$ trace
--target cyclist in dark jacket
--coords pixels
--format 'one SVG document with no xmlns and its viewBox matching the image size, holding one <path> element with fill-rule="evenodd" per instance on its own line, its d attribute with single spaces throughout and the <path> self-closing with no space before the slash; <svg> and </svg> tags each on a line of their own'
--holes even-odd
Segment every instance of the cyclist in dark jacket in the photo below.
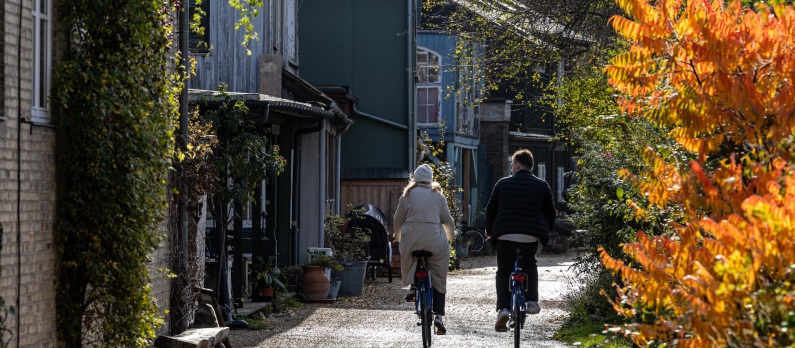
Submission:
<svg viewBox="0 0 795 348">
<path fill-rule="evenodd" d="M 490 237 L 497 254 L 497 267 L 496 279 L 498 319 L 494 329 L 499 332 L 507 331 L 506 325 L 510 317 L 510 299 L 509 278 L 514 269 L 514 263 L 517 257 L 516 247 L 523 247 L 522 261 L 519 265 L 528 277 L 528 291 L 526 295 L 527 313 L 534 314 L 541 312 L 538 303 L 538 273 L 535 255 L 540 242 L 543 246 L 548 243 L 555 219 L 556 212 L 550 187 L 545 181 L 535 176 L 531 171 L 534 165 L 533 154 L 527 150 L 519 150 L 512 157 L 511 171 L 513 175 L 502 179 L 495 185 L 486 209 L 486 235 Z"/>
</svg>

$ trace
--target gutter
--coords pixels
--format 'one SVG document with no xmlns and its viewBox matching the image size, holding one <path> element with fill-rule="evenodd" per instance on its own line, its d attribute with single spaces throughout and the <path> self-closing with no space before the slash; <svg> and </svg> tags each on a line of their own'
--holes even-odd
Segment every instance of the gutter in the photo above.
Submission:
<svg viewBox="0 0 795 348">
<path fill-rule="evenodd" d="M 244 105 L 249 108 L 258 108 L 262 109 L 267 108 L 270 110 L 281 111 L 290 111 L 305 114 L 319 118 L 330 119 L 334 117 L 334 112 L 325 110 L 318 108 L 306 106 L 301 104 L 278 101 L 258 100 L 244 100 Z M 210 100 L 193 102 L 201 107 L 210 108 L 218 108 L 226 105 L 229 101 Z M 263 121 L 258 121 L 258 123 L 265 122 Z M 333 105 L 332 109 L 337 106 Z"/>
<path fill-rule="evenodd" d="M 362 117 L 390 126 L 404 130 L 408 130 L 409 126 L 401 124 L 388 120 L 366 113 L 361 111 L 356 108 L 356 104 L 354 103 L 352 108 L 353 114 Z"/>
</svg>

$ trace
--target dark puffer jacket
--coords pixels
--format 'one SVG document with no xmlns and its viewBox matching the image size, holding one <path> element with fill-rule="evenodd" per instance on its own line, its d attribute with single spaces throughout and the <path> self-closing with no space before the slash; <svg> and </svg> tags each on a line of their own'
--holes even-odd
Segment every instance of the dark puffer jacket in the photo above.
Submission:
<svg viewBox="0 0 795 348">
<path fill-rule="evenodd" d="M 493 243 L 501 236 L 507 234 L 525 234 L 537 237 L 544 246 L 548 243 L 551 230 L 554 226 L 556 212 L 551 190 L 548 184 L 527 170 L 521 170 L 515 174 L 499 180 L 493 190 L 486 211 L 486 229 Z"/>
</svg>

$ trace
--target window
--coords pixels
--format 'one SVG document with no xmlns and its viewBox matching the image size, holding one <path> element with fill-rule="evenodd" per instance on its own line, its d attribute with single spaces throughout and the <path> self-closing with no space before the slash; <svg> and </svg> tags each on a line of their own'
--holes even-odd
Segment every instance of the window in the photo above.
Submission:
<svg viewBox="0 0 795 348">
<path fill-rule="evenodd" d="M 417 93 L 417 120 L 418 124 L 438 124 L 440 120 L 441 84 L 441 56 L 434 52 L 424 48 L 417 48 L 417 76 L 418 80 Z"/>
<path fill-rule="evenodd" d="M 189 50 L 192 52 L 205 53 L 209 52 L 209 37 L 210 29 L 209 25 L 210 21 L 210 0 L 204 0 L 197 6 L 197 0 L 190 0 L 189 4 L 190 8 L 189 17 L 192 22 L 195 14 L 201 13 L 201 19 L 199 25 L 202 29 L 204 33 L 199 33 L 191 30 L 189 34 Z"/>
<path fill-rule="evenodd" d="M 543 180 L 546 181 L 546 165 L 544 164 L 539 164 L 538 167 L 538 177 Z"/>
<path fill-rule="evenodd" d="M 557 167 L 557 183 L 556 187 L 557 195 L 557 202 L 559 202 L 563 201 L 563 194 L 565 186 L 564 181 L 564 167 Z"/>
<path fill-rule="evenodd" d="M 418 87 L 417 103 L 418 115 L 417 120 L 418 124 L 434 124 L 439 123 L 439 103 L 440 105 L 439 96 L 439 88 L 431 87 Z"/>
<path fill-rule="evenodd" d="M 34 25 L 33 40 L 33 73 L 31 115 L 33 122 L 50 123 L 50 117 L 49 108 L 47 100 L 49 95 L 51 70 L 51 51 L 50 8 L 50 4 L 49 0 L 34 0 L 34 7 L 32 11 Z"/>
</svg>

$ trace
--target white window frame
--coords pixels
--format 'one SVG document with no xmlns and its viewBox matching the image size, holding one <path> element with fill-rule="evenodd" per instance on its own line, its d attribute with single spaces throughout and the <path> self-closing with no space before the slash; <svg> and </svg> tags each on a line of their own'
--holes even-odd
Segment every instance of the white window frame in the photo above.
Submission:
<svg viewBox="0 0 795 348">
<path fill-rule="evenodd" d="M 441 86 L 417 86 L 417 108 L 429 106 L 433 104 L 419 104 L 419 94 L 421 89 L 426 90 L 433 89 L 437 89 L 437 98 L 436 102 L 437 108 L 437 122 L 430 122 L 420 123 L 418 119 L 418 126 L 431 126 L 438 125 L 441 121 Z"/>
<path fill-rule="evenodd" d="M 428 106 L 432 104 L 427 104 L 419 105 L 419 89 L 428 89 L 433 88 L 437 89 L 437 122 L 427 122 L 421 123 L 417 119 L 417 125 L 421 127 L 427 127 L 439 125 L 442 120 L 442 95 L 441 88 L 443 76 L 442 75 L 442 56 L 438 53 L 428 48 L 421 46 L 417 46 L 416 53 L 418 56 L 421 50 L 427 53 L 429 57 L 426 64 L 421 64 L 416 56 L 418 77 L 419 79 L 419 72 L 425 67 L 431 67 L 430 60 L 430 56 L 433 55 L 437 57 L 438 61 L 437 68 L 439 72 L 439 82 L 431 82 L 419 81 L 416 87 L 417 106 L 418 110 L 420 106 Z"/>
<path fill-rule="evenodd" d="M 546 181 L 546 164 L 544 163 L 540 163 L 542 164 L 538 164 L 538 173 L 539 173 L 538 177 L 543 180 Z"/>
<path fill-rule="evenodd" d="M 50 124 L 50 111 L 48 100 L 51 83 L 52 59 L 52 22 L 51 18 L 52 8 L 51 4 L 52 0 L 34 0 L 32 12 L 34 26 L 33 39 L 33 67 L 32 82 L 31 119 L 33 122 Z M 43 54 L 40 40 L 42 36 L 42 29 L 46 41 Z M 45 28 L 42 28 L 41 21 L 46 20 Z M 41 9 L 42 2 L 46 8 L 43 13 Z M 43 80 L 45 82 L 43 86 L 39 83 Z"/>
<path fill-rule="evenodd" d="M 564 179 L 565 171 L 564 167 L 560 166 L 558 167 L 557 168 L 557 185 L 556 189 L 557 193 L 557 202 L 559 202 L 563 201 L 563 195 L 565 183 Z"/>
</svg>

